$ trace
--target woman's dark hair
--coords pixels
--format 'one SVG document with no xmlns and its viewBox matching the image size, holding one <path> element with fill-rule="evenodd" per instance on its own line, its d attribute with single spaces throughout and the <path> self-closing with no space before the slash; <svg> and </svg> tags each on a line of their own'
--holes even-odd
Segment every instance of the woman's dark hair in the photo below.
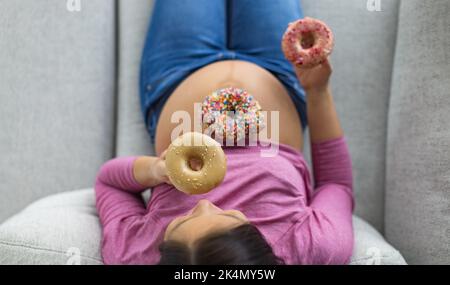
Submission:
<svg viewBox="0 0 450 285">
<path fill-rule="evenodd" d="M 272 249 L 258 229 L 254 226 L 250 224 L 244 224 L 230 230 L 211 234 L 197 240 L 191 248 L 182 243 L 174 241 L 166 241 L 160 245 L 161 258 L 159 264 L 162 265 L 269 265 L 282 264 L 282 261 L 273 253 Z"/>
</svg>

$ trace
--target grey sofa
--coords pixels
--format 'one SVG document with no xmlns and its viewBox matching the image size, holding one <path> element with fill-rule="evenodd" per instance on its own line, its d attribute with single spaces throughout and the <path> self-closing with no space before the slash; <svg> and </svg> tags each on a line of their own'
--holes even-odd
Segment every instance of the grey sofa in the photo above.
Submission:
<svg viewBox="0 0 450 285">
<path fill-rule="evenodd" d="M 24 1 L 0 0 L 0 224 L 0 264 L 101 264 L 100 246 L 101 230 L 96 212 L 92 187 L 96 173 L 102 163 L 116 156 L 153 153 L 138 105 L 138 77 L 140 57 L 153 0 L 81 0 L 81 11 L 68 12 L 65 1 L 57 0 Z M 444 264 L 450 262 L 450 127 L 450 2 L 446 0 L 381 0 L 381 11 L 371 11 L 366 0 L 302 0 L 305 14 L 325 20 L 336 33 L 336 48 L 332 58 L 334 69 L 332 88 L 353 158 L 357 207 L 354 220 L 356 241 L 352 264 L 413 264 Z"/>
</svg>

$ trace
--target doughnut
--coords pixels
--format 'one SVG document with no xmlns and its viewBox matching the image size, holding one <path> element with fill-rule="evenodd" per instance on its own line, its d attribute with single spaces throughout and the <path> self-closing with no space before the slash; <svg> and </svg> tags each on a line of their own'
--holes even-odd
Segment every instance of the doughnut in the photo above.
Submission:
<svg viewBox="0 0 450 285">
<path fill-rule="evenodd" d="M 323 22 L 319 20 L 307 17 L 306 18 L 298 20 L 289 24 L 287 29 L 282 38 L 282 49 L 287 59 L 292 63 L 298 67 L 305 67 L 307 68 L 315 66 L 323 62 L 332 51 L 334 44 L 334 37 L 332 32 L 328 26 Z"/>
<path fill-rule="evenodd" d="M 250 132 L 254 133 L 264 128 L 264 117 L 261 111 L 261 107 L 257 100 L 250 94 L 246 91 L 242 89 L 231 87 L 215 90 L 213 93 L 206 97 L 202 104 L 202 114 L 203 130 L 212 126 L 213 132 L 217 131 L 222 138 L 232 138 L 234 142 L 238 142 L 248 136 Z"/>
<path fill-rule="evenodd" d="M 173 141 L 167 149 L 165 161 L 168 176 L 171 183 L 179 190 L 189 195 L 202 194 L 208 192 L 219 185 L 224 179 L 226 171 L 226 157 L 220 144 L 209 136 L 196 132 L 190 132 L 184 134 Z M 191 169 L 190 162 L 193 158 L 201 161 L 201 168 L 198 170 Z"/>
</svg>

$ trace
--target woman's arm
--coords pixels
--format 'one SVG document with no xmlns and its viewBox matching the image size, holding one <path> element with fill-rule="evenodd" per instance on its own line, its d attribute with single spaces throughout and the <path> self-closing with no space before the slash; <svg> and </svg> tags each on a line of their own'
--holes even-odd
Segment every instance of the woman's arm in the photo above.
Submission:
<svg viewBox="0 0 450 285">
<path fill-rule="evenodd" d="M 307 114 L 310 136 L 311 143 L 314 143 L 328 140 L 338 138 L 343 136 L 343 132 L 341 128 L 329 86 L 329 81 L 332 71 L 331 65 L 327 59 L 325 62 L 313 68 L 296 68 L 296 74 L 306 93 L 307 97 Z"/>
<path fill-rule="evenodd" d="M 311 143 L 323 142 L 332 139 L 338 138 L 344 136 L 339 122 L 332 95 L 328 87 L 325 89 L 316 91 L 316 90 L 307 92 L 307 114 Z"/>
<path fill-rule="evenodd" d="M 313 237 L 313 240 L 303 239 L 310 242 L 302 245 L 309 249 L 311 259 L 306 261 L 310 263 L 329 264 L 345 264 L 349 262 L 352 252 L 353 244 L 352 212 L 354 207 L 352 187 L 352 170 L 351 161 L 347 146 L 334 104 L 328 83 L 332 72 L 331 64 L 327 60 L 320 65 L 309 69 L 296 69 L 297 76 L 307 95 L 307 115 L 310 134 L 314 181 L 314 190 L 308 202 L 311 213 L 308 222 L 302 222 L 301 228 L 297 231 L 301 234 L 306 232 L 308 237 Z"/>
<path fill-rule="evenodd" d="M 332 71 L 331 66 L 327 58 L 322 64 L 312 68 L 296 68 L 296 73 L 300 82 L 305 90 L 307 95 L 307 115 L 310 134 L 315 189 L 325 184 L 339 184 L 347 188 L 352 189 L 352 174 L 351 161 L 347 146 L 334 104 L 329 85 L 329 81 Z"/>
<path fill-rule="evenodd" d="M 152 264 L 156 262 L 158 240 L 159 235 L 155 234 L 160 230 L 159 226 L 154 217 L 146 215 L 146 207 L 141 195 L 141 191 L 166 181 L 164 157 L 160 158 L 142 156 L 140 157 L 123 157 L 110 160 L 103 165 L 98 173 L 95 186 L 96 198 L 96 204 L 102 226 L 102 256 L 105 264 Z M 143 255 L 142 250 L 146 250 L 147 254 Z M 145 236 L 145 241 L 141 240 Z"/>
<path fill-rule="evenodd" d="M 344 137 L 343 137 L 320 142 L 312 143 L 312 149 L 313 167 L 315 186 L 312 196 L 309 200 L 309 207 L 311 211 L 310 220 L 307 224 L 309 228 L 307 232 L 311 233 L 315 240 L 311 246 L 311 251 L 314 252 L 315 261 L 321 264 L 347 264 L 350 260 L 352 253 L 354 241 L 353 237 L 352 214 L 354 207 L 354 200 L 352 188 L 352 180 L 351 161 L 346 142 Z M 313 246 L 317 244 L 321 246 Z"/>
<path fill-rule="evenodd" d="M 145 211 L 145 206 L 140 193 L 145 190 L 158 184 L 168 181 L 165 170 L 165 165 L 164 158 L 141 156 L 143 157 L 124 157 L 113 159 L 105 163 L 101 168 L 97 176 L 95 185 L 96 199 L 96 203 L 102 225 L 106 226 L 111 220 L 124 218 L 130 216 L 142 215 Z"/>
</svg>

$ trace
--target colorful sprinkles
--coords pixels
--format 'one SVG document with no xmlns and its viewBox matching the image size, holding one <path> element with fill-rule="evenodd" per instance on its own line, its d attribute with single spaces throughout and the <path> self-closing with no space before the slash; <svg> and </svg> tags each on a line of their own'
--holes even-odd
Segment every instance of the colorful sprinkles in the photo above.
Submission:
<svg viewBox="0 0 450 285">
<path fill-rule="evenodd" d="M 287 59 L 295 65 L 299 67 L 312 67 L 323 62 L 332 51 L 334 44 L 334 37 L 330 28 L 323 22 L 319 20 L 307 17 L 290 23 L 286 31 L 283 36 L 282 43 L 282 49 Z"/>
<path fill-rule="evenodd" d="M 253 96 L 246 91 L 238 88 L 228 87 L 229 88 L 219 89 L 206 97 L 202 105 L 203 129 L 210 127 L 225 138 L 233 138 L 236 142 L 242 140 L 251 133 L 256 133 L 264 127 L 264 118 L 259 103 L 255 100 Z"/>
</svg>

